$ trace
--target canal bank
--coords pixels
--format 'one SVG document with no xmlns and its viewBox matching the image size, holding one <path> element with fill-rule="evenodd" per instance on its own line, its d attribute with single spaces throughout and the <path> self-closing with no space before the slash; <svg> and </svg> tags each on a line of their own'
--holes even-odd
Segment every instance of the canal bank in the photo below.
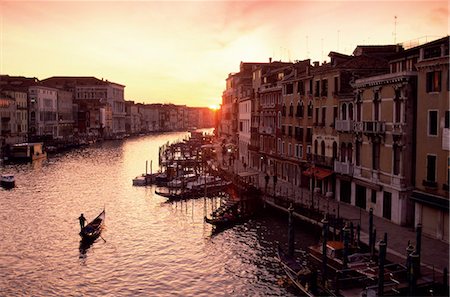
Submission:
<svg viewBox="0 0 450 297">
<path fill-rule="evenodd" d="M 320 197 L 307 189 L 295 186 L 281 179 L 277 179 L 275 188 L 271 177 L 266 187 L 265 174 L 243 165 L 239 160 L 233 160 L 231 166 L 222 160 L 220 154 L 217 154 L 218 160 L 218 165 L 224 169 L 239 175 L 244 175 L 250 172 L 257 177 L 254 183 L 258 188 L 266 194 L 261 197 L 270 206 L 281 210 L 287 213 L 287 208 L 290 203 L 298 203 L 308 207 L 312 205 L 323 213 L 329 214 L 343 219 L 348 222 L 353 222 L 355 226 L 359 223 L 361 227 L 361 241 L 366 244 L 369 244 L 369 212 L 360 208 L 356 207 L 324 197 Z M 401 226 L 393 223 L 383 218 L 373 216 L 373 223 L 377 234 L 376 243 L 383 239 L 385 233 L 388 233 L 387 257 L 393 261 L 400 262 L 406 262 L 406 249 L 409 243 L 415 246 L 416 240 L 416 231 L 411 228 Z M 449 244 L 440 240 L 427 237 L 422 234 L 421 251 L 421 265 L 430 271 L 434 271 L 440 273 L 449 266 Z M 305 221 L 321 227 L 321 218 L 313 218 L 297 213 L 294 209 L 294 216 Z M 285 202 L 284 206 L 274 203 L 274 197 Z"/>
</svg>

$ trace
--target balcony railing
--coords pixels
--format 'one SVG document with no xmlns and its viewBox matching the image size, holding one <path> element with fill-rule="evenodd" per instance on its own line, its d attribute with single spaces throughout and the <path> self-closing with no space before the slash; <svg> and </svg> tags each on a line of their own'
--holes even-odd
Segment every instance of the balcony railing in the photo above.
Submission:
<svg viewBox="0 0 450 297">
<path fill-rule="evenodd" d="M 264 134 L 272 134 L 273 132 L 273 128 L 269 126 L 270 127 L 259 127 L 259 133 Z"/>
<path fill-rule="evenodd" d="M 348 162 L 343 162 L 335 160 L 334 161 L 334 171 L 337 173 L 348 175 L 352 175 L 353 173 L 353 164 L 347 161 Z"/>
<path fill-rule="evenodd" d="M 381 134 L 385 133 L 386 130 L 385 125 L 386 127 L 385 122 L 375 121 L 365 121 L 361 122 L 354 122 L 353 125 L 353 130 L 356 132 L 362 132 L 366 134 Z"/>
<path fill-rule="evenodd" d="M 311 154 L 307 154 L 307 160 L 315 163 L 315 165 L 318 165 L 324 167 L 333 168 L 334 166 L 333 158 L 321 155 Z"/>
<path fill-rule="evenodd" d="M 353 122 L 352 120 L 340 120 L 336 119 L 335 122 L 335 129 L 340 132 L 352 132 L 354 127 Z"/>
<path fill-rule="evenodd" d="M 403 124 L 401 123 L 393 123 L 392 126 L 392 134 L 395 135 L 402 135 L 404 133 L 403 128 Z"/>
</svg>

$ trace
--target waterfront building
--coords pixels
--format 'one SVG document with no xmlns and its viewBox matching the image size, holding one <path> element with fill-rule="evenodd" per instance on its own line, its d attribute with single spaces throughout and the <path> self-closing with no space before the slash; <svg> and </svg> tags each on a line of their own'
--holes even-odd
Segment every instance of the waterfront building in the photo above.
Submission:
<svg viewBox="0 0 450 297">
<path fill-rule="evenodd" d="M 62 90 L 57 90 L 57 133 L 56 137 L 60 139 L 67 140 L 73 136 L 74 132 L 73 106 L 73 93 L 68 91 Z"/>
<path fill-rule="evenodd" d="M 312 130 L 312 99 L 310 89 L 310 82 L 312 78 L 310 60 L 298 61 L 292 66 L 291 71 L 282 81 L 282 98 L 281 115 L 282 119 L 281 134 L 282 145 L 284 148 L 282 170 L 280 178 L 295 186 L 309 186 L 302 173 L 309 167 L 306 156 L 311 152 Z"/>
<path fill-rule="evenodd" d="M 113 137 L 123 135 L 125 132 L 125 109 L 124 90 L 125 86 L 120 84 L 101 79 L 101 80 L 94 77 L 88 77 L 54 76 L 41 81 L 45 84 L 60 89 L 64 89 L 73 92 L 75 101 L 82 100 L 96 100 L 103 104 L 108 104 L 112 112 L 112 116 L 111 125 L 107 113 L 105 115 L 105 125 L 103 133 L 105 137 Z M 95 129 L 100 129 L 104 127 L 95 127 Z"/>
<path fill-rule="evenodd" d="M 414 209 L 409 197 L 414 186 L 414 151 L 415 143 L 414 126 L 417 97 L 417 75 L 414 68 L 414 62 L 417 58 L 414 53 L 410 51 L 401 51 L 389 59 L 390 73 L 359 79 L 354 82 L 356 98 L 354 102 L 355 106 L 354 142 L 355 150 L 355 159 L 353 179 L 351 183 L 351 203 L 364 209 L 372 208 L 375 215 L 401 225 L 412 225 Z M 400 60 L 404 63 L 403 68 L 393 68 Z"/>
<path fill-rule="evenodd" d="M 259 150 L 262 158 L 262 170 L 273 176 L 282 176 L 283 166 L 283 159 L 280 157 L 285 154 L 286 148 L 281 139 L 282 117 L 281 107 L 282 103 L 282 82 L 285 76 L 291 72 L 290 64 L 270 69 L 266 73 L 262 73 L 262 83 L 260 87 L 259 94 L 260 111 L 259 116 L 260 123 L 258 132 L 260 141 Z"/>
<path fill-rule="evenodd" d="M 16 115 L 15 119 L 16 123 L 16 133 L 15 138 L 10 140 L 14 143 L 26 142 L 28 138 L 28 92 L 14 87 L 10 86 L 5 88 L 2 88 L 2 92 L 8 97 L 15 99 L 16 111 Z"/>
<path fill-rule="evenodd" d="M 15 138 L 17 130 L 16 117 L 16 100 L 12 97 L 0 91 L 0 147 L 6 144 L 10 144 L 15 143 Z"/>
<path fill-rule="evenodd" d="M 140 117 L 140 132 L 146 133 L 150 132 L 161 131 L 165 128 L 163 124 L 165 123 L 160 121 L 163 113 L 162 104 L 138 104 Z"/>
<path fill-rule="evenodd" d="M 450 158 L 449 154 L 450 146 L 449 69 L 449 36 L 428 43 L 410 50 L 412 55 L 417 59 L 416 67 L 417 75 L 417 94 L 416 141 L 415 145 L 416 155 L 413 161 L 415 165 L 415 189 L 411 196 L 415 206 L 414 224 L 422 223 L 424 234 L 449 242 L 449 195 L 450 173 Z M 402 67 L 410 61 L 405 59 L 398 61 L 397 65 L 392 64 L 392 67 Z"/>
<path fill-rule="evenodd" d="M 48 87 L 38 84 L 30 86 L 28 90 L 29 106 L 29 135 L 32 139 L 34 137 L 41 138 L 54 138 L 58 135 L 57 106 L 57 89 Z"/>
<path fill-rule="evenodd" d="M 221 121 L 219 127 L 219 135 L 228 143 L 237 143 L 237 119 L 236 115 L 237 111 L 237 100 L 235 84 L 236 84 L 238 78 L 238 74 L 234 73 L 230 73 L 226 80 L 226 88 L 222 94 Z"/>
</svg>

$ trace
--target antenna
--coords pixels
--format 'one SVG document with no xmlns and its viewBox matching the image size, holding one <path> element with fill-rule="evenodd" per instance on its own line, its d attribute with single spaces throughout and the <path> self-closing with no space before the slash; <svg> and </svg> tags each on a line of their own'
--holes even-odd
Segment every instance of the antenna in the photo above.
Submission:
<svg viewBox="0 0 450 297">
<path fill-rule="evenodd" d="M 397 17 L 395 14 L 394 19 L 394 44 L 396 44 L 396 31 L 397 21 Z"/>
</svg>

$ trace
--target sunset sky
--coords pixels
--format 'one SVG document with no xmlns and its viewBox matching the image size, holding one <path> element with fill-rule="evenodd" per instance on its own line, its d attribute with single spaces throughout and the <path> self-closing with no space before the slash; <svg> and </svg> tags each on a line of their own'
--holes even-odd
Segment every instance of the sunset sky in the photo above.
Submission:
<svg viewBox="0 0 450 297">
<path fill-rule="evenodd" d="M 448 35 L 448 1 L 384 1 L 380 2 L 358 1 L 273 1 L 269 2 L 253 1 L 129 1 L 125 2 L 107 1 L 60 1 L 56 2 L 30 1 L 0 1 L 0 73 L 33 77 L 41 79 L 56 75 L 79 76 L 94 76 L 126 85 L 124 99 L 147 103 L 158 102 L 184 104 L 191 106 L 209 106 L 219 104 L 228 73 L 238 71 L 240 61 L 254 62 L 267 61 L 271 57 L 275 60 L 327 60 L 329 51 L 337 51 L 350 55 L 357 44 L 387 44 L 416 40 L 427 35 L 429 40 Z M 397 15 L 396 37 L 394 20 Z"/>
</svg>

